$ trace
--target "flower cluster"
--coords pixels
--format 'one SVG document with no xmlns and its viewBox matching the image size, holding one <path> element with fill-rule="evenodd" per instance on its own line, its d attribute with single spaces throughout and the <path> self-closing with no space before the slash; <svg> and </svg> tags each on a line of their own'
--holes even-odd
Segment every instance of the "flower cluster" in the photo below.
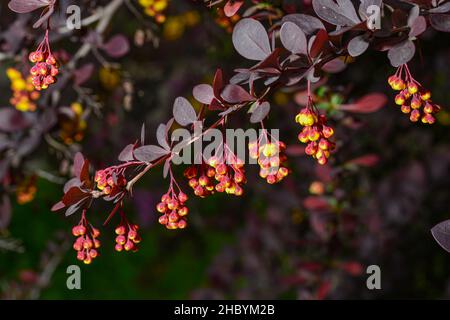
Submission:
<svg viewBox="0 0 450 320">
<path fill-rule="evenodd" d="M 118 227 L 116 227 L 115 231 L 116 235 L 115 243 L 116 241 L 115 249 L 118 253 L 124 250 L 127 251 L 137 252 L 139 248 L 138 249 L 138 245 L 141 241 L 141 238 L 138 232 L 139 226 L 135 224 L 130 224 L 126 219 L 124 215 L 122 215 L 122 220 Z"/>
<path fill-rule="evenodd" d="M 22 205 L 30 202 L 33 201 L 36 195 L 37 191 L 36 180 L 36 175 L 35 177 L 34 175 L 29 178 L 24 179 L 17 187 L 16 193 L 16 197 L 18 204 Z"/>
<path fill-rule="evenodd" d="M 74 250 L 77 251 L 77 259 L 84 262 L 86 264 L 90 264 L 94 258 L 98 256 L 97 250 L 100 246 L 100 242 L 97 238 L 100 236 L 100 231 L 92 226 L 88 221 L 85 215 L 85 210 L 78 225 L 72 228 L 72 234 L 77 238 L 73 245 Z"/>
<path fill-rule="evenodd" d="M 12 105 L 18 110 L 22 112 L 34 112 L 37 108 L 36 102 L 40 97 L 40 93 L 36 91 L 33 85 L 31 76 L 24 78 L 19 70 L 12 68 L 8 68 L 6 73 L 11 82 L 11 88 L 13 95 L 10 100 L 11 105 Z"/>
<path fill-rule="evenodd" d="M 127 185 L 127 181 L 124 175 L 124 169 L 118 169 L 115 167 L 111 167 L 104 170 L 100 170 L 96 172 L 95 177 L 95 181 L 97 185 L 97 189 L 101 191 L 106 195 L 114 195 L 123 190 L 123 188 Z"/>
<path fill-rule="evenodd" d="M 87 123 L 83 117 L 83 107 L 80 103 L 76 102 L 71 104 L 70 108 L 62 114 L 63 118 L 60 122 L 60 126 L 61 128 L 60 133 L 60 137 L 66 145 L 71 145 L 74 141 L 79 142 L 83 139 L 85 131 L 87 127 Z"/>
<path fill-rule="evenodd" d="M 32 77 L 32 83 L 36 90 L 46 89 L 52 84 L 56 82 L 56 77 L 59 72 L 59 67 L 57 61 L 55 57 L 52 53 L 50 47 L 48 37 L 48 29 L 43 40 L 36 50 L 36 51 L 29 53 L 29 61 L 35 64 L 30 70 L 30 73 Z"/>
<path fill-rule="evenodd" d="M 179 229 L 183 229 L 187 226 L 186 217 L 189 211 L 185 204 L 188 199 L 188 196 L 180 190 L 177 195 L 171 186 L 168 192 L 161 197 L 161 202 L 157 204 L 156 208 L 158 212 L 162 214 L 159 218 L 159 223 L 166 226 L 167 229 L 172 230 Z"/>
<path fill-rule="evenodd" d="M 440 107 L 431 101 L 431 93 L 412 77 L 407 65 L 402 65 L 397 69 L 396 73 L 388 78 L 388 82 L 392 89 L 396 91 L 400 91 L 395 98 L 395 103 L 401 107 L 401 111 L 406 114 L 410 114 L 410 119 L 412 122 L 416 122 L 420 120 L 425 124 L 433 124 L 435 120 L 434 114 L 440 111 Z"/>
<path fill-rule="evenodd" d="M 295 121 L 304 127 L 297 137 L 299 141 L 306 144 L 305 153 L 316 159 L 319 164 L 323 165 L 327 163 L 330 156 L 330 152 L 335 148 L 335 144 L 330 139 L 334 134 L 334 130 L 330 127 L 326 125 L 326 116 L 320 114 L 313 104 L 310 97 L 308 100 L 308 105 L 297 114 Z"/>
<path fill-rule="evenodd" d="M 194 194 L 203 198 L 216 192 L 222 193 L 233 194 L 240 197 L 243 193 L 242 185 L 246 183 L 245 171 L 243 161 L 236 157 L 228 164 L 221 160 L 219 157 L 214 156 L 198 167 L 196 166 L 192 166 L 187 168 L 184 173 L 185 177 L 189 180 L 189 186 L 194 190 Z"/>
<path fill-rule="evenodd" d="M 259 175 L 270 184 L 278 183 L 282 180 L 289 174 L 289 170 L 282 164 L 288 159 L 284 153 L 286 148 L 285 144 L 272 138 L 272 142 L 269 142 L 266 136 L 262 136 L 263 138 L 249 143 L 249 156 L 258 162 L 260 169 Z"/>
<path fill-rule="evenodd" d="M 164 12 L 168 6 L 169 2 L 168 0 L 139 0 L 139 4 L 144 8 L 145 13 L 149 16 L 154 18 L 157 23 L 164 23 L 166 19 Z"/>
<path fill-rule="evenodd" d="M 232 33 L 233 29 L 235 25 L 240 19 L 241 17 L 237 14 L 236 14 L 231 17 L 227 17 L 225 13 L 223 8 L 219 8 L 217 11 L 217 15 L 215 19 L 216 23 L 222 28 L 226 30 L 228 33 Z"/>
</svg>

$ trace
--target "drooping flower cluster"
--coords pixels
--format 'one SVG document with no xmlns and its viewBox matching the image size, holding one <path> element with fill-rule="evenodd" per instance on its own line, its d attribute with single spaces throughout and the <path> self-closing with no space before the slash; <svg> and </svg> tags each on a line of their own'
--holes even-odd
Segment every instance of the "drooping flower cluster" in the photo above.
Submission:
<svg viewBox="0 0 450 320">
<path fill-rule="evenodd" d="M 141 241 L 141 238 L 138 232 L 139 226 L 135 224 L 130 224 L 124 215 L 122 215 L 122 219 L 120 224 L 115 230 L 116 235 L 115 242 L 116 242 L 115 249 L 118 253 L 124 250 L 127 251 L 137 252 L 139 249 L 138 245 Z"/>
<path fill-rule="evenodd" d="M 288 167 L 282 166 L 287 159 L 285 152 L 286 146 L 284 143 L 273 138 L 269 143 L 266 133 L 258 139 L 249 143 L 249 156 L 258 162 L 260 169 L 259 175 L 269 183 L 272 184 L 282 181 L 289 173 Z"/>
<path fill-rule="evenodd" d="M 40 97 L 40 93 L 36 91 L 33 85 L 31 76 L 24 78 L 19 70 L 12 68 L 8 68 L 6 73 L 11 82 L 11 88 L 13 95 L 10 100 L 11 105 L 12 105 L 18 110 L 22 112 L 34 112 L 37 108 L 36 102 Z"/>
<path fill-rule="evenodd" d="M 421 120 L 422 123 L 427 124 L 433 124 L 435 120 L 434 114 L 440 111 L 440 107 L 431 101 L 431 92 L 423 87 L 420 83 L 415 80 L 412 76 L 407 65 L 406 64 L 401 66 L 397 69 L 396 73 L 388 78 L 388 82 L 393 90 L 400 91 L 395 98 L 395 103 L 401 107 L 401 111 L 406 114 L 410 114 L 410 121 L 415 122 Z"/>
<path fill-rule="evenodd" d="M 35 64 L 30 70 L 30 73 L 32 77 L 32 83 L 36 90 L 41 90 L 46 89 L 52 84 L 56 82 L 56 77 L 59 72 L 59 66 L 55 57 L 52 53 L 50 48 L 48 36 L 48 29 L 43 40 L 35 51 L 29 54 L 29 61 Z"/>
<path fill-rule="evenodd" d="M 86 264 L 90 264 L 98 255 L 97 249 L 100 247 L 100 242 L 98 238 L 100 234 L 100 231 L 92 226 L 88 221 L 85 215 L 85 211 L 83 211 L 82 217 L 78 225 L 72 228 L 72 234 L 77 238 L 73 245 L 74 250 L 77 251 L 77 259 L 84 262 Z"/>
<path fill-rule="evenodd" d="M 168 0 L 139 0 L 139 4 L 144 8 L 144 12 L 149 16 L 154 18 L 157 23 L 164 23 L 166 19 L 164 12 L 168 6 L 169 2 Z"/>
<path fill-rule="evenodd" d="M 180 190 L 179 190 L 178 194 L 174 191 L 172 185 L 168 192 L 164 194 L 161 198 L 161 202 L 157 204 L 156 208 L 158 212 L 162 214 L 159 218 L 159 223 L 166 226 L 167 229 L 171 230 L 180 229 L 184 229 L 187 225 L 186 217 L 189 211 L 185 204 L 188 199 L 188 196 Z"/>
<path fill-rule="evenodd" d="M 124 175 L 124 170 L 126 169 L 122 169 L 115 167 L 109 167 L 108 169 L 102 170 L 97 171 L 95 175 L 95 181 L 97 185 L 97 189 L 101 191 L 106 195 L 114 195 L 123 190 L 123 188 L 127 186 L 127 181 Z"/>
<path fill-rule="evenodd" d="M 307 106 L 300 111 L 296 116 L 295 121 L 304 127 L 297 137 L 299 141 L 306 144 L 305 153 L 316 159 L 319 164 L 323 165 L 327 163 L 330 156 L 330 152 L 334 150 L 335 144 L 330 139 L 334 134 L 334 130 L 330 127 L 326 125 L 327 121 L 325 115 L 321 115 L 313 103 L 311 97 L 309 97 Z"/>
<path fill-rule="evenodd" d="M 184 173 L 185 177 L 189 180 L 189 186 L 194 190 L 194 194 L 203 198 L 216 192 L 222 193 L 233 194 L 240 197 L 243 193 L 242 185 L 246 183 L 245 171 L 243 161 L 233 155 L 233 157 L 229 157 L 230 163 L 226 163 L 219 157 L 213 156 L 204 163 L 199 166 L 192 166 L 186 169 Z"/>
</svg>

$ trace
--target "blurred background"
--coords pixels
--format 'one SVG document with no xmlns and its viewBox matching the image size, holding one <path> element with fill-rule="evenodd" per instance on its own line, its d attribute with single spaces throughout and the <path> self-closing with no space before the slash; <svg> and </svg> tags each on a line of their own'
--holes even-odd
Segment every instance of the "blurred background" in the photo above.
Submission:
<svg viewBox="0 0 450 320">
<path fill-rule="evenodd" d="M 0 227 L 0 297 L 7 299 L 279 299 L 367 299 L 415 298 L 450 299 L 450 256 L 433 239 L 430 230 L 434 225 L 449 218 L 450 164 L 449 134 L 450 68 L 450 35 L 428 30 L 418 42 L 420 49 L 410 67 L 415 78 L 432 91 L 434 101 L 444 107 L 433 126 L 411 123 L 393 102 L 393 94 L 386 79 L 395 72 L 384 53 L 369 51 L 355 61 L 346 58 L 347 69 L 335 75 L 326 75 L 315 90 L 318 106 L 329 114 L 330 122 L 336 129 L 338 148 L 330 164 L 321 167 L 305 156 L 296 137 L 300 129 L 293 119 L 301 107 L 305 87 L 282 89 L 271 97 L 272 111 L 266 127 L 280 129 L 280 138 L 288 145 L 289 167 L 293 173 L 279 185 L 271 186 L 258 176 L 256 168 L 248 167 L 248 180 L 243 198 L 215 195 L 206 199 L 195 199 L 182 177 L 183 168 L 176 169 L 190 198 L 189 228 L 170 232 L 157 223 L 156 205 L 169 184 L 162 177 L 162 168 L 154 169 L 136 185 L 134 198 L 127 201 L 126 210 L 128 218 L 141 226 L 143 242 L 138 253 L 118 253 L 114 251 L 114 221 L 102 229 L 100 257 L 87 267 L 79 263 L 72 248 L 71 227 L 79 222 L 79 213 L 67 218 L 61 213 L 50 212 L 51 206 L 60 200 L 70 165 L 68 154 L 81 150 L 97 170 L 116 163 L 116 157 L 124 146 L 139 139 L 142 122 L 147 126 L 147 141 L 154 141 L 157 126 L 171 117 L 173 100 L 181 94 L 193 102 L 191 90 L 197 83 L 210 83 L 217 67 L 222 68 L 227 76 L 232 76 L 234 68 L 249 66 L 233 49 L 230 32 L 235 21 L 225 18 L 219 10 L 208 9 L 199 1 L 173 1 L 164 11 L 165 19 L 148 16 L 138 1 L 131 1 L 140 18 L 126 6 L 119 10 L 107 31 L 108 37 L 119 33 L 127 38 L 131 48 L 124 57 L 114 58 L 99 50 L 83 59 L 79 66 L 95 64 L 95 70 L 79 85 L 66 88 L 59 106 L 72 110 L 69 116 L 58 112 L 56 124 L 38 140 L 28 152 L 2 172 Z M 26 49 L 17 49 L 15 58 L 0 59 L 0 106 L 11 108 L 11 82 L 7 75 L 7 68 L 20 68 Z M 339 106 L 374 92 L 384 93 L 388 99 L 383 107 L 371 113 L 343 112 Z M 82 34 L 52 41 L 52 48 L 70 57 L 78 47 L 80 39 L 88 35 Z M 16 16 L 1 3 L 1 35 L 2 52 L 8 43 L 7 33 Z M 0 166 L 6 162 L 9 139 L 22 142 L 23 132 L 0 132 Z M 366 268 L 373 263 L 381 268 L 382 290 L 368 290 Z M 67 266 L 81 265 L 82 290 L 67 290 Z M 111 211 L 110 204 L 99 202 L 90 211 L 90 220 L 99 227 Z M 34 47 L 38 32 L 26 28 L 22 48 Z M 248 117 L 243 114 L 232 118 L 232 127 L 248 127 Z M 74 116 L 80 106 L 84 117 Z M 5 210 L 8 201 L 12 210 Z"/>
</svg>

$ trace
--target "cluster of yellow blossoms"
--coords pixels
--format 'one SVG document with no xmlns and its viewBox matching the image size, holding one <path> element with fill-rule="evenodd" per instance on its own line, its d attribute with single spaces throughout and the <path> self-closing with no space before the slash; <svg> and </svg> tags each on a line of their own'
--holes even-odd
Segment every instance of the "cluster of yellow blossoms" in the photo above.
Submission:
<svg viewBox="0 0 450 320">
<path fill-rule="evenodd" d="M 156 23 L 164 23 L 166 19 L 164 12 L 168 6 L 169 2 L 168 0 L 139 0 L 139 4 L 144 8 L 144 12 L 149 16 L 155 18 Z"/>
<path fill-rule="evenodd" d="M 32 112 L 36 110 L 37 106 L 36 102 L 40 97 L 40 93 L 36 91 L 33 85 L 31 76 L 24 78 L 20 71 L 14 68 L 8 68 L 6 73 L 11 82 L 11 88 L 13 95 L 10 100 L 10 103 L 18 110 L 22 112 Z"/>
</svg>

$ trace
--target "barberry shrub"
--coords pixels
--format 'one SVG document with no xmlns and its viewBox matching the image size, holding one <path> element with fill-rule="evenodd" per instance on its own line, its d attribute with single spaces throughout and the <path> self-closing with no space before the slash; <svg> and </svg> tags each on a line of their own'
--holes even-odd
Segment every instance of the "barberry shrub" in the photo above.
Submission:
<svg viewBox="0 0 450 320">
<path fill-rule="evenodd" d="M 89 265 L 98 254 L 100 231 L 89 222 L 92 206 L 99 200 L 110 202 L 112 209 L 105 218 L 105 224 L 120 214 L 120 222 L 116 228 L 115 251 L 136 251 L 141 240 L 138 225 L 129 222 L 126 212 L 126 200 L 132 197 L 135 184 L 161 164 L 163 168 L 163 178 L 167 178 L 167 192 L 163 194 L 154 211 L 159 212 L 158 222 L 170 230 L 187 228 L 189 211 L 187 190 L 191 187 L 193 196 L 204 198 L 217 193 L 244 196 L 248 176 L 245 162 L 229 149 L 226 140 L 221 146 L 220 153 L 184 169 L 185 182 L 176 175 L 173 159 L 181 150 L 175 150 L 172 132 L 175 127 L 182 127 L 193 133 L 195 123 L 201 123 L 203 137 L 210 129 L 227 130 L 235 114 L 248 113 L 247 122 L 261 129 L 262 135 L 247 144 L 249 156 L 257 162 L 260 177 L 270 184 L 281 183 L 290 174 L 288 148 L 298 141 L 282 141 L 272 136 L 266 128 L 267 120 L 271 112 L 271 98 L 281 90 L 305 89 L 307 101 L 291 120 L 299 124 L 298 140 L 304 146 L 304 153 L 310 156 L 320 165 L 333 164 L 333 155 L 340 152 L 339 137 L 334 128 L 340 124 L 330 117 L 330 111 L 316 106 L 314 91 L 329 74 L 340 72 L 346 67 L 349 59 L 355 60 L 367 50 L 386 52 L 389 62 L 396 71 L 392 76 L 386 75 L 388 83 L 397 92 L 394 101 L 411 121 L 429 125 L 436 122 L 436 115 L 442 108 L 431 99 L 432 92 L 414 78 L 409 67 L 416 55 L 416 45 L 422 34 L 431 29 L 441 32 L 449 32 L 449 4 L 435 1 L 392 1 L 388 6 L 382 1 L 361 1 L 358 8 L 350 1 L 312 0 L 312 10 L 304 12 L 295 6 L 258 6 L 259 1 L 219 1 L 220 8 L 216 22 L 232 33 L 231 40 L 237 53 L 246 60 L 247 67 L 239 66 L 230 78 L 218 67 L 210 84 L 199 84 L 193 88 L 191 101 L 183 97 L 176 98 L 173 105 L 173 117 L 158 127 L 156 134 L 157 144 L 145 144 L 146 131 L 143 126 L 140 140 L 128 144 L 118 156 L 118 163 L 93 172 L 89 161 L 80 152 L 70 151 L 74 156 L 72 169 L 73 177 L 65 185 L 63 199 L 53 206 L 52 211 L 65 210 L 66 217 L 81 212 L 81 218 L 72 231 L 76 239 L 73 245 L 78 259 Z M 41 33 L 42 41 L 26 55 L 31 65 L 20 65 L 7 71 L 13 93 L 11 104 L 18 110 L 1 109 L 2 117 L 13 123 L 10 127 L 2 124 L 2 129 L 10 132 L 27 129 L 31 126 L 23 113 L 34 112 L 45 124 L 38 127 L 41 135 L 55 126 L 62 89 L 71 83 L 81 97 L 87 94 L 79 87 L 89 79 L 95 66 L 91 64 L 76 66 L 80 59 L 91 50 L 101 63 L 100 75 L 106 88 L 115 86 L 121 73 L 98 52 L 104 52 L 111 57 L 119 58 L 127 54 L 130 49 L 129 41 L 122 35 L 115 35 L 105 42 L 103 34 L 113 14 L 125 5 L 126 1 L 116 0 L 105 3 L 103 16 L 96 17 L 99 21 L 92 36 L 86 36 L 78 51 L 72 54 L 65 52 L 65 48 L 53 49 L 52 38 L 64 33 L 64 28 L 53 28 L 51 22 L 56 14 L 59 2 L 55 0 L 32 1 L 11 0 L 8 8 L 19 14 L 42 10 L 40 18 L 34 25 Z M 69 128 L 62 126 L 60 135 L 67 144 L 82 140 L 86 116 L 80 103 L 72 101 L 70 108 L 63 109 L 65 114 L 69 113 Z M 165 12 L 170 4 L 167 0 L 139 1 L 144 13 L 160 24 L 166 20 Z M 340 111 L 368 113 L 374 105 L 376 110 L 385 103 L 384 95 L 372 94 L 369 103 L 360 101 L 347 105 L 340 103 Z M 194 135 L 181 149 L 189 148 L 200 137 Z M 441 244 L 448 245 L 447 241 L 434 229 L 433 233 Z M 378 7 L 382 15 L 369 15 L 373 6 Z M 49 94 L 42 97 L 40 91 L 45 91 Z M 29 70 L 24 73 L 16 68 Z"/>
</svg>

